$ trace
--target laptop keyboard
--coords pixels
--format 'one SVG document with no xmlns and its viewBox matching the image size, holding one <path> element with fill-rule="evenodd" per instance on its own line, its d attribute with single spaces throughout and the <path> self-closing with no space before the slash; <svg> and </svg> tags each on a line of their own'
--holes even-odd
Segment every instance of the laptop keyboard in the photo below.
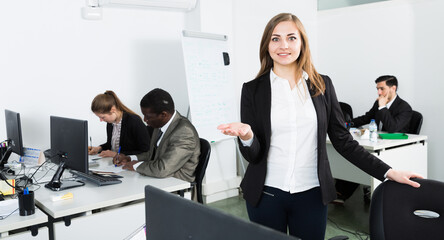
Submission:
<svg viewBox="0 0 444 240">
<path fill-rule="evenodd" d="M 73 170 L 70 170 L 70 174 L 71 173 L 79 178 L 83 179 L 96 184 L 100 186 L 115 184 L 121 183 L 122 181 L 116 178 L 110 177 L 106 177 L 91 173 L 89 173 L 89 174 Z"/>
</svg>

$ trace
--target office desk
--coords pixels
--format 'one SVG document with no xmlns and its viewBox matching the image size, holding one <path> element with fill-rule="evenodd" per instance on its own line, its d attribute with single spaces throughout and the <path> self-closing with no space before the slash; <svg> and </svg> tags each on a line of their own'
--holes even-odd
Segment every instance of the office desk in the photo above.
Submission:
<svg viewBox="0 0 444 240">
<path fill-rule="evenodd" d="M 26 231 L 15 234 L 9 234 L 9 231 L 17 230 L 21 229 L 35 226 L 39 224 L 46 223 L 48 222 L 48 216 L 36 207 L 34 214 L 29 216 L 20 216 L 17 209 L 17 211 L 5 219 L 0 221 L 0 238 L 7 237 L 11 240 L 14 239 L 45 239 L 49 238 L 48 228 L 44 227 L 38 228 L 38 234 L 33 238 L 30 231 Z"/>
<path fill-rule="evenodd" d="M 53 223 L 55 239 L 122 239 L 126 237 L 138 227 L 145 223 L 144 196 L 144 186 L 150 185 L 168 192 L 172 192 L 190 188 L 190 183 L 176 178 L 166 178 L 162 179 L 147 177 L 136 172 L 124 171 L 118 174 L 123 175 L 122 183 L 118 184 L 98 187 L 98 186 L 89 182 L 85 181 L 85 186 L 69 189 L 59 192 L 55 192 L 43 187 L 36 192 L 36 204 L 45 212 L 50 216 L 50 223 Z M 69 192 L 73 193 L 73 199 L 58 201 L 55 202 L 51 201 L 51 196 Z M 111 158 L 99 160 L 101 165 L 111 165 Z"/>
<path fill-rule="evenodd" d="M 427 176 L 427 136 L 408 134 L 409 139 L 391 140 L 378 139 L 378 142 L 374 143 L 367 140 L 354 139 L 368 151 L 395 169 L 400 170 L 408 170 L 420 174 L 426 178 Z M 334 178 L 345 180 L 371 186 L 371 192 L 380 184 L 380 181 L 372 177 L 356 167 L 345 159 L 338 153 L 336 151 L 329 140 L 327 140 L 327 151 L 332 172 Z"/>
</svg>

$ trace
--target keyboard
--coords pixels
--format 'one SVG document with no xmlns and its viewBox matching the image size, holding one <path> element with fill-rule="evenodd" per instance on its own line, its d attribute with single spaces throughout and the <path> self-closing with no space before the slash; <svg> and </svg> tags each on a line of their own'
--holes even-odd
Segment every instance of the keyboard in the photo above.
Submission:
<svg viewBox="0 0 444 240">
<path fill-rule="evenodd" d="M 116 178 L 111 177 L 107 177 L 101 176 L 97 174 L 89 173 L 85 173 L 73 170 L 70 170 L 70 174 L 71 173 L 75 176 L 79 177 L 80 178 L 96 184 L 100 186 L 115 184 L 121 183 L 122 181 Z"/>
</svg>

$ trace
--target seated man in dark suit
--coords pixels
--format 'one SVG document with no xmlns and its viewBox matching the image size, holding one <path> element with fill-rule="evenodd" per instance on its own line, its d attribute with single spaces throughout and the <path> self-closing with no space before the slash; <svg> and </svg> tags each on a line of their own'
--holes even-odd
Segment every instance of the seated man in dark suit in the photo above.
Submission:
<svg viewBox="0 0 444 240">
<path fill-rule="evenodd" d="M 371 119 L 375 119 L 379 131 L 407 133 L 409 129 L 409 125 L 412 115 L 412 110 L 411 106 L 397 95 L 398 82 L 395 76 L 385 75 L 375 79 L 376 86 L 378 93 L 378 97 L 373 106 L 365 115 L 352 119 L 352 126 L 359 127 L 370 123 Z M 337 179 L 336 184 L 336 189 L 338 194 L 338 198 L 334 203 L 342 203 L 351 196 L 359 184 Z M 364 189 L 364 200 L 369 203 L 369 190 Z"/>
<path fill-rule="evenodd" d="M 398 82 L 395 76 L 384 75 L 378 78 L 375 81 L 377 85 L 378 97 L 373 106 L 365 115 L 355 118 L 352 121 L 355 128 L 370 123 L 370 119 L 375 119 L 378 126 L 378 130 L 389 132 L 397 132 L 406 133 L 409 129 L 409 125 L 412 114 L 412 110 L 411 106 L 397 95 Z"/>
<path fill-rule="evenodd" d="M 173 100 L 169 93 L 161 89 L 154 89 L 144 96 L 140 102 L 141 110 L 144 116 L 144 121 L 150 126 L 154 128 L 151 139 L 149 151 L 137 155 L 127 156 L 120 154 L 113 161 L 118 165 L 123 165 L 124 169 L 135 171 L 148 176 L 161 178 L 170 177 L 174 177 L 191 182 L 195 180 L 195 169 L 197 166 L 200 153 L 200 143 L 198 134 L 195 128 L 188 119 L 182 116 L 175 110 Z"/>
</svg>

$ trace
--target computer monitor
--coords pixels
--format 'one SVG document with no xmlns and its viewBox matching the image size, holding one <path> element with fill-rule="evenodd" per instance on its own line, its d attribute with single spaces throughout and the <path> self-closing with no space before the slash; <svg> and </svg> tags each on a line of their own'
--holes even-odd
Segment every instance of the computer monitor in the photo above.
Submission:
<svg viewBox="0 0 444 240">
<path fill-rule="evenodd" d="M 145 188 L 146 239 L 154 240 L 169 239 L 188 239 L 235 240 L 255 239 L 256 240 L 295 240 L 299 239 L 249 221 L 244 220 L 221 212 L 204 205 L 197 203 L 174 194 L 170 193 L 164 191 L 148 185 Z"/>
<path fill-rule="evenodd" d="M 4 169 L 4 164 L 7 163 L 11 153 L 13 152 L 21 156 L 24 156 L 24 151 L 23 146 L 21 126 L 20 115 L 19 113 L 5 109 L 5 117 L 7 137 L 6 143 L 7 147 L 0 161 L 0 169 Z"/>
<path fill-rule="evenodd" d="M 88 172 L 88 132 L 87 121 L 54 116 L 50 116 L 50 135 L 52 162 L 59 164 L 59 166 L 51 181 L 44 186 L 55 191 L 65 190 L 64 189 L 85 185 L 83 182 L 75 180 L 61 180 L 61 176 L 66 168 L 86 173 Z"/>
</svg>

